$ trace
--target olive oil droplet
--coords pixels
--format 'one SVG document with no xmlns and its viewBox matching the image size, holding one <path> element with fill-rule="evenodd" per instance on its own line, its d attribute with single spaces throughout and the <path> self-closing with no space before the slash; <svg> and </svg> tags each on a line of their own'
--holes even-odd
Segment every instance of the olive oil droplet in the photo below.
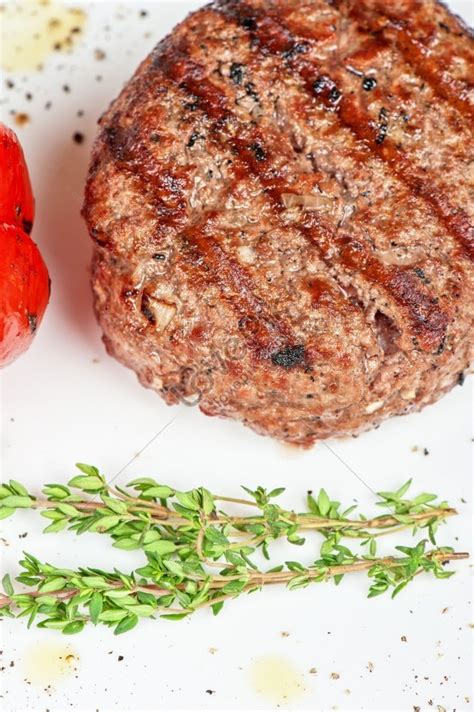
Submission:
<svg viewBox="0 0 474 712">
<path fill-rule="evenodd" d="M 84 10 L 45 0 L 13 0 L 1 6 L 0 19 L 0 35 L 1 45 L 0 60 L 2 69 L 8 72 L 25 72 L 41 70 L 44 63 L 50 55 L 59 52 L 71 52 L 81 36 L 86 22 L 86 15 Z"/>
</svg>

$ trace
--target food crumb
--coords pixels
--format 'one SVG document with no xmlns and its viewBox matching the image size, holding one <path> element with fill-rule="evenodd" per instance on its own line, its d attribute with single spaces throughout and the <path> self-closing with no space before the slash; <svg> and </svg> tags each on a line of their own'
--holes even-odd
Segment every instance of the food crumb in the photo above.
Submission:
<svg viewBox="0 0 474 712">
<path fill-rule="evenodd" d="M 447 613 L 447 612 L 449 609 L 449 607 L 446 607 L 442 609 L 441 613 L 443 614 Z"/>
<path fill-rule="evenodd" d="M 332 678 L 330 679 L 338 680 L 340 678 L 340 674 L 336 672 L 332 672 L 330 676 Z"/>
<path fill-rule="evenodd" d="M 206 692 L 207 694 L 211 695 L 215 694 L 216 691 L 215 690 L 207 689 Z"/>
<path fill-rule="evenodd" d="M 407 642 L 407 638 L 404 634 L 402 637 L 401 635 L 401 641 L 403 642 Z"/>
<path fill-rule="evenodd" d="M 374 666 L 373 662 L 369 661 L 367 664 L 367 669 L 370 671 L 368 672 L 373 672 L 374 668 Z"/>
<path fill-rule="evenodd" d="M 218 649 L 214 647 L 210 647 L 209 649 L 209 653 L 213 655 L 217 652 L 218 652 Z"/>
<path fill-rule="evenodd" d="M 118 655 L 118 658 L 117 658 L 119 662 L 123 661 L 124 657 L 123 655 Z"/>
<path fill-rule="evenodd" d="M 94 57 L 97 61 L 101 61 L 105 59 L 106 57 L 106 53 L 101 49 L 95 49 L 94 52 Z"/>
<path fill-rule="evenodd" d="M 317 674 L 317 669 L 315 667 L 311 667 L 313 668 L 310 668 L 309 673 L 315 675 Z"/>
<path fill-rule="evenodd" d="M 282 631 L 280 636 L 285 638 L 290 636 L 290 633 L 287 631 Z"/>
<path fill-rule="evenodd" d="M 30 117 L 27 113 L 21 112 L 14 114 L 14 121 L 16 125 L 21 127 L 27 125 L 30 121 Z"/>
<path fill-rule="evenodd" d="M 349 689 L 345 689 L 344 692 L 346 695 L 350 695 L 351 694 L 351 690 Z"/>
</svg>

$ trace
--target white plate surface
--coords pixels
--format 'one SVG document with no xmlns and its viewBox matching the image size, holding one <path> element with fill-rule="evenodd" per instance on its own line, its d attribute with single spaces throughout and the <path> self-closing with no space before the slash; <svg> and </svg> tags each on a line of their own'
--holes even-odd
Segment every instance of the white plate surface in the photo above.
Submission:
<svg viewBox="0 0 474 712">
<path fill-rule="evenodd" d="M 356 498 L 364 509 L 373 509 L 373 490 L 393 488 L 412 475 L 417 489 L 437 492 L 458 508 L 461 515 L 444 529 L 443 541 L 465 550 L 472 544 L 472 507 L 470 419 L 473 392 L 467 383 L 421 414 L 389 421 L 378 430 L 357 438 L 321 445 L 309 452 L 297 452 L 254 434 L 238 424 L 206 418 L 193 408 L 167 408 L 155 394 L 140 388 L 133 374 L 106 356 L 92 313 L 88 277 L 90 243 L 79 215 L 84 180 L 96 119 L 156 41 L 202 1 L 158 0 L 154 3 L 104 2 L 82 4 L 88 15 L 84 33 L 73 54 L 51 56 L 41 73 L 12 75 L 16 86 L 1 92 L 3 121 L 11 123 L 11 110 L 30 114 L 31 122 L 18 130 L 30 167 L 38 205 L 34 237 L 40 245 L 52 275 L 53 295 L 46 317 L 31 351 L 2 374 L 2 478 L 17 478 L 33 489 L 46 481 L 65 481 L 77 460 L 98 464 L 111 477 L 141 452 L 117 478 L 122 484 L 139 475 L 154 475 L 185 489 L 200 484 L 232 494 L 240 484 L 287 485 L 287 499 L 294 507 L 301 505 L 305 491 L 323 486 L 344 503 Z M 53 631 L 27 630 L 22 623 L 6 620 L 0 623 L 2 700 L 4 710 L 235 710 L 239 709 L 350 710 L 468 710 L 471 693 L 472 644 L 471 567 L 463 562 L 455 578 L 437 583 L 423 577 L 396 599 L 367 600 L 364 577 L 292 593 L 277 589 L 233 602 L 218 619 L 205 612 L 183 622 L 146 621 L 128 635 L 116 638 L 106 629 L 92 629 L 68 640 Z M 107 541 L 89 536 L 41 536 L 43 520 L 25 515 L 2 522 L 2 569 L 14 572 L 23 548 L 60 565 L 136 566 L 137 556 L 124 552 L 112 553 Z M 469 20 L 469 2 L 461 0 L 450 5 Z M 69 652 L 75 659 L 66 671 L 56 659 Z M 82 146 L 71 140 L 75 130 L 85 134 Z M 255 680 L 268 662 L 275 671 Z M 107 53 L 101 62 L 93 56 L 97 48 Z M 288 692 L 287 701 L 277 697 Z"/>
</svg>

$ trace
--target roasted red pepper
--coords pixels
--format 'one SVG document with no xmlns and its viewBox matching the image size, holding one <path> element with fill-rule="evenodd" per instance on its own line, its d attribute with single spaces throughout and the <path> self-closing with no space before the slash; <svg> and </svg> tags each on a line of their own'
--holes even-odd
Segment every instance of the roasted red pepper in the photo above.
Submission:
<svg viewBox="0 0 474 712">
<path fill-rule="evenodd" d="M 29 236 L 32 228 L 34 216 L 34 200 L 29 177 L 22 149 L 14 132 L 0 124 L 0 333 L 0 366 L 7 365 L 28 348 L 41 321 L 49 300 L 50 282 L 46 266 L 36 245 Z"/>
</svg>

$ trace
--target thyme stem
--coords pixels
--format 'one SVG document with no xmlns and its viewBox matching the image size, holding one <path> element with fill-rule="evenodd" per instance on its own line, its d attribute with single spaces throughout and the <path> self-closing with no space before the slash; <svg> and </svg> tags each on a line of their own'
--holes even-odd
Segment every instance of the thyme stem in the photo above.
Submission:
<svg viewBox="0 0 474 712">
<path fill-rule="evenodd" d="M 295 514 L 289 511 L 283 511 L 283 515 L 287 517 L 303 531 L 320 531 L 328 529 L 386 529 L 399 525 L 399 520 L 392 516 L 378 517 L 368 520 L 356 520 L 346 519 L 340 521 L 315 517 L 305 513 Z M 169 526 L 181 526 L 188 522 L 185 518 L 176 516 L 175 511 L 162 507 L 157 507 L 152 503 L 135 498 L 125 498 L 122 495 L 121 500 L 131 505 L 129 509 L 130 513 L 151 513 L 151 519 L 156 519 L 159 524 L 165 523 Z M 410 526 L 414 523 L 421 523 L 434 519 L 443 520 L 459 513 L 453 508 L 435 509 L 412 515 L 410 524 L 402 527 L 398 526 L 394 531 L 400 531 Z M 255 524 L 261 524 L 265 522 L 265 517 L 241 517 L 228 516 L 213 518 L 212 524 L 224 524 L 236 527 L 240 527 Z M 104 505 L 100 502 L 83 500 L 74 503 L 74 507 L 83 512 L 104 510 Z M 57 500 L 51 500 L 35 498 L 31 504 L 32 509 L 53 509 L 57 507 Z M 373 536 L 383 536 L 386 532 L 380 532 Z M 227 497 L 227 501 L 238 502 Z"/>
</svg>

